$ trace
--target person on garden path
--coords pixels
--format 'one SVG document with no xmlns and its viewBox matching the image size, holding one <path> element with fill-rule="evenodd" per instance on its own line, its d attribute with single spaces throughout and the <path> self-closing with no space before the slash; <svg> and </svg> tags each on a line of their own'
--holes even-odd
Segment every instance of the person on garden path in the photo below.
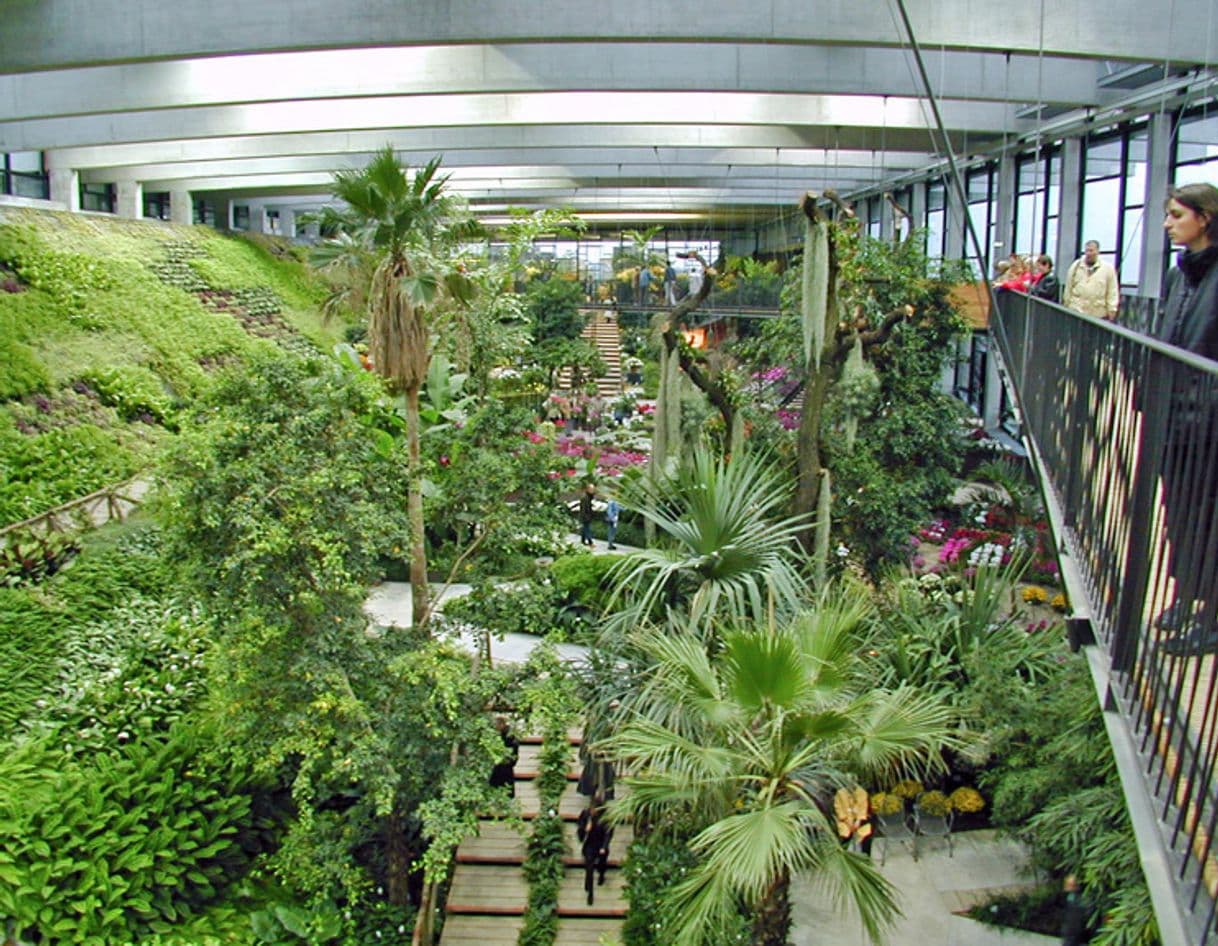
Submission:
<svg viewBox="0 0 1218 946">
<path fill-rule="evenodd" d="M 588 482 L 580 498 L 579 513 L 581 528 L 580 538 L 583 545 L 588 546 L 594 546 L 591 528 L 594 516 L 593 503 L 596 492 L 596 485 Z"/>
<path fill-rule="evenodd" d="M 492 787 L 508 786 L 510 796 L 515 796 L 515 778 L 514 769 L 519 756 L 519 742 L 512 733 L 506 717 L 500 716 L 495 719 L 496 728 L 504 744 L 505 756 L 493 766 L 489 782 Z"/>
<path fill-rule="evenodd" d="M 585 880 L 584 884 L 588 905 L 592 905 L 594 901 L 593 875 L 600 874 L 596 885 L 603 885 L 608 865 L 609 849 L 614 830 L 606 822 L 604 818 L 605 794 L 598 790 L 587 807 L 581 811 L 577 824 L 577 835 L 582 844 L 582 850 L 585 872 Z"/>
<path fill-rule="evenodd" d="M 1088 941 L 1088 918 L 1089 910 L 1081 892 L 1079 882 L 1073 873 L 1064 878 L 1063 887 L 1065 894 L 1062 916 L 1062 946 L 1080 946 Z"/>
<path fill-rule="evenodd" d="M 616 499 L 610 498 L 607 503 L 605 515 L 607 526 L 607 548 L 611 550 L 616 549 L 616 545 L 614 544 L 621 508 Z"/>
</svg>

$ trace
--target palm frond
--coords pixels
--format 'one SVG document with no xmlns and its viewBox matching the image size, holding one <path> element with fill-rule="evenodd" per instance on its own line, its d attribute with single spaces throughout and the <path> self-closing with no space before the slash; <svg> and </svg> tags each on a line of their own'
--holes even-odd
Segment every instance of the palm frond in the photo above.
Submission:
<svg viewBox="0 0 1218 946">
<path fill-rule="evenodd" d="M 924 694 L 907 686 L 893 691 L 872 690 L 851 710 L 858 727 L 857 762 L 862 772 L 876 774 L 888 772 L 933 769 L 943 764 L 939 751 L 944 748 L 959 748 L 963 746 L 953 710 L 939 697 Z"/>
<path fill-rule="evenodd" d="M 761 900 L 777 878 L 794 873 L 813 861 L 813 843 L 804 805 L 794 802 L 781 802 L 732 815 L 710 825 L 691 840 L 690 848 L 701 857 L 705 870 L 724 873 L 732 878 L 732 885 L 747 902 L 754 905 Z"/>
<path fill-rule="evenodd" d="M 832 901 L 839 910 L 856 910 L 872 943 L 883 944 L 887 932 L 902 913 L 897 903 L 895 888 L 878 870 L 868 857 L 844 848 L 833 837 L 825 837 L 816 846 L 815 871 L 810 875 L 816 885 L 828 893 Z"/>
</svg>

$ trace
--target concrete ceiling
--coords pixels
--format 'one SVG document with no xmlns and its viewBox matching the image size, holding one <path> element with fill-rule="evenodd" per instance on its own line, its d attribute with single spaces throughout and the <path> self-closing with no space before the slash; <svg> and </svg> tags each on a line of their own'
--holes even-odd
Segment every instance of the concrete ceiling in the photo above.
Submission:
<svg viewBox="0 0 1218 946">
<path fill-rule="evenodd" d="M 559 206 L 601 211 L 678 210 L 713 215 L 792 206 L 804 190 L 858 191 L 934 162 L 941 149 L 894 0 L 737 3 L 570 2 L 548 5 L 470 0 L 291 0 L 275 3 L 223 0 L 22 0 L 0 9 L 0 151 L 44 150 L 50 170 L 75 170 L 85 182 L 142 182 L 144 188 L 307 204 L 325 201 L 332 172 L 361 165 L 375 149 L 390 143 L 411 166 L 441 154 L 454 186 L 488 214 L 508 206 Z M 905 0 L 953 149 L 961 156 L 989 152 L 1016 137 L 1038 134 L 1038 111 L 1086 116 L 1112 107 L 1158 76 L 1199 74 L 1218 56 L 1218 19 L 1211 0 L 1096 5 L 1075 0 L 1019 5 L 968 0 Z"/>
</svg>

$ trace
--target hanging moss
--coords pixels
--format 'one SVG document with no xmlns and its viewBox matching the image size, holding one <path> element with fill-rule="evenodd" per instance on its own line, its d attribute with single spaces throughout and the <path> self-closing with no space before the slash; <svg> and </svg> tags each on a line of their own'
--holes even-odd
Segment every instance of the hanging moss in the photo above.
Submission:
<svg viewBox="0 0 1218 946">
<path fill-rule="evenodd" d="M 822 350 L 824 348 L 828 299 L 829 265 L 828 224 L 822 220 L 814 222 L 808 220 L 806 226 L 802 279 L 802 321 L 805 358 L 808 364 L 814 364 L 819 370 Z"/>
</svg>

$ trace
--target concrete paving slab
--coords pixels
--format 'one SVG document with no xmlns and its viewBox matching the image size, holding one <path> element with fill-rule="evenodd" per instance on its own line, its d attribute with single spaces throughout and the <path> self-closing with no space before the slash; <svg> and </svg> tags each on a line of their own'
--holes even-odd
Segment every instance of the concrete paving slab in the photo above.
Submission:
<svg viewBox="0 0 1218 946">
<path fill-rule="evenodd" d="M 955 913 L 991 891 L 1015 890 L 1031 882 L 1029 853 L 1017 843 L 988 830 L 954 834 L 954 853 L 949 855 L 945 841 L 922 841 L 917 862 L 907 846 L 893 846 L 880 872 L 897 888 L 898 904 L 904 915 L 897 919 L 887 939 L 889 946 L 1047 946 L 1058 941 L 1055 937 L 989 927 Z M 814 876 L 797 877 L 792 889 L 792 946 L 870 946 L 857 915 L 842 913 L 817 884 Z"/>
</svg>

